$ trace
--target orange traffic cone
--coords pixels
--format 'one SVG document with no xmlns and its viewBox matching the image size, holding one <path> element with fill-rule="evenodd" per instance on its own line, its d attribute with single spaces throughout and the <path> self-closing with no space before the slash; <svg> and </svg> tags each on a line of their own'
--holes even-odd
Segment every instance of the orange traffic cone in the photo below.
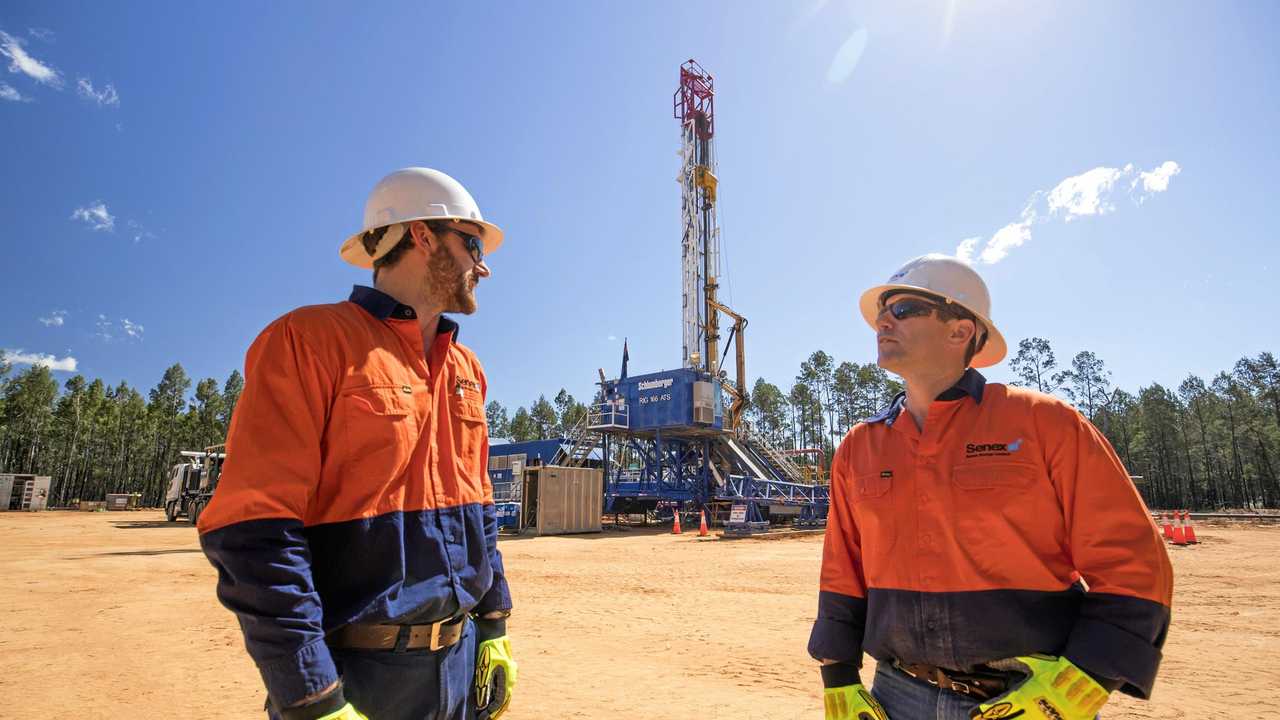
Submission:
<svg viewBox="0 0 1280 720">
<path fill-rule="evenodd" d="M 1189 511 L 1184 511 L 1183 515 L 1185 527 L 1184 538 L 1187 544 L 1199 544 L 1194 530 L 1189 520 Z"/>
<path fill-rule="evenodd" d="M 1173 540 L 1173 532 L 1168 513 L 1161 513 L 1161 517 L 1163 537 L 1167 540 Z"/>
<path fill-rule="evenodd" d="M 679 515 L 679 511 L 677 509 L 673 514 L 673 521 L 672 534 L 680 534 L 682 533 Z"/>
<path fill-rule="evenodd" d="M 1181 517 L 1177 511 L 1173 512 L 1174 522 L 1172 532 L 1172 541 L 1174 545 L 1183 546 L 1187 544 L 1186 542 L 1182 524 Z"/>
<path fill-rule="evenodd" d="M 708 534 L 708 529 L 706 517 L 705 509 L 701 511 L 699 534 L 698 532 L 698 537 L 706 537 Z"/>
</svg>

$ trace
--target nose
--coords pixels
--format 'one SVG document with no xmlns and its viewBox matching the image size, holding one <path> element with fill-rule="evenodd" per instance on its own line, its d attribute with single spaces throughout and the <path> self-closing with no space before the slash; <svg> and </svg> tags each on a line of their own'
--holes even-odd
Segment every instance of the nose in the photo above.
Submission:
<svg viewBox="0 0 1280 720">
<path fill-rule="evenodd" d="M 895 321 L 892 315 L 887 308 L 881 308 L 876 318 L 876 328 L 880 331 L 887 331 L 893 329 Z"/>
<path fill-rule="evenodd" d="M 487 277 L 491 276 L 492 272 L 483 259 L 474 264 L 476 272 L 479 277 Z"/>
</svg>

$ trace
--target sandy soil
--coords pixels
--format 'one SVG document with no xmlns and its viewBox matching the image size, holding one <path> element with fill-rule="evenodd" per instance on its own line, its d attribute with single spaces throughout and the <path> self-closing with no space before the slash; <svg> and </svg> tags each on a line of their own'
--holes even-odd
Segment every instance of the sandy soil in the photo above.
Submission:
<svg viewBox="0 0 1280 720">
<path fill-rule="evenodd" d="M 821 539 L 817 536 L 731 541 L 661 534 L 636 529 L 591 536 L 511 539 L 502 543 L 517 608 L 510 628 L 522 673 L 510 720 L 608 717 L 614 720 L 655 718 L 820 719 L 820 682 L 804 648 L 814 608 Z M 0 513 L 0 603 L 6 621 L 0 635 L 0 695 L 12 713 L 35 718 L 167 717 L 182 714 L 209 719 L 260 717 L 264 693 L 242 646 L 235 620 L 214 599 L 215 573 L 202 556 L 192 526 L 166 523 L 158 511 L 120 513 Z M 1280 527 L 1218 526 L 1198 527 L 1202 546 L 1172 549 L 1177 576 L 1174 622 L 1153 702 L 1113 699 L 1107 718 L 1280 718 Z"/>
</svg>

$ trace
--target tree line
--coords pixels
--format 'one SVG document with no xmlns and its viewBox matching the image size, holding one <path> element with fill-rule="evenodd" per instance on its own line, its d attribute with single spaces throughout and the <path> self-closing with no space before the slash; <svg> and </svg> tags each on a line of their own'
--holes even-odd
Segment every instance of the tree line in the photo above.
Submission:
<svg viewBox="0 0 1280 720">
<path fill-rule="evenodd" d="M 1104 362 L 1089 350 L 1076 353 L 1068 366 L 1060 368 L 1049 342 L 1041 338 L 1022 339 L 1010 364 L 1021 384 L 1047 393 L 1058 393 L 1071 401 L 1112 443 L 1148 504 L 1158 508 L 1280 508 L 1280 382 L 1280 364 L 1270 351 L 1239 359 L 1232 368 L 1207 379 L 1190 374 L 1173 389 L 1155 382 L 1132 393 L 1113 386 Z"/>
<path fill-rule="evenodd" d="M 100 500 L 108 493 L 141 493 L 143 505 L 159 506 L 167 489 L 167 470 L 179 460 L 181 450 L 199 450 L 223 442 L 230 417 L 243 388 L 243 377 L 235 370 L 222 384 L 210 377 L 194 383 L 179 363 L 168 368 L 159 383 L 145 394 L 123 382 L 113 386 L 76 374 L 60 387 L 48 368 L 36 364 L 18 373 L 0 357 L 0 472 L 29 473 L 51 476 L 49 505 L 64 506 L 77 499 Z"/>
<path fill-rule="evenodd" d="M 1091 351 L 1079 351 L 1066 366 L 1060 366 L 1049 342 L 1041 338 L 1022 339 L 1009 363 L 1017 384 L 1062 397 L 1075 405 L 1112 443 L 1149 505 L 1161 508 L 1280 508 L 1280 363 L 1270 351 L 1242 359 L 1208 380 L 1191 374 L 1172 389 L 1155 382 L 1132 393 L 1114 386 L 1104 362 Z M 148 506 L 162 504 L 168 470 L 179 458 L 178 452 L 222 443 L 244 380 L 236 370 L 222 383 L 210 377 L 194 383 L 179 363 L 167 368 L 158 384 L 144 394 L 123 382 L 113 386 L 77 375 L 59 385 L 48 368 L 36 365 L 19 372 L 0 359 L 0 472 L 33 473 L 52 476 L 50 504 L 64 505 L 75 499 L 101 499 L 107 492 L 139 492 Z M 885 406 L 903 386 L 874 363 L 839 362 L 821 349 L 808 356 L 786 390 L 760 377 L 751 388 L 743 415 L 749 429 L 780 449 L 819 448 L 826 466 L 837 444 L 853 425 Z M 486 406 L 491 436 L 519 441 L 566 436 L 587 415 L 588 407 L 563 388 L 550 401 L 544 396 L 512 413 L 496 400 Z"/>
<path fill-rule="evenodd" d="M 1240 359 L 1233 367 L 1206 380 L 1191 374 L 1174 389 L 1155 383 L 1131 392 L 1114 386 L 1104 362 L 1091 351 L 1079 351 L 1066 366 L 1060 366 L 1048 340 L 1034 337 L 1022 340 L 1008 364 L 1016 377 L 1012 383 L 1064 398 L 1101 430 L 1115 448 L 1151 508 L 1280 508 L 1280 364 L 1270 351 Z M 819 448 L 826 467 L 841 438 L 858 422 L 886 406 L 903 388 L 900 382 L 873 363 L 838 362 L 821 349 L 804 360 L 787 390 L 759 377 L 751 388 L 744 411 L 748 427 L 779 449 Z M 512 417 L 496 400 L 486 407 L 492 435 L 519 441 L 566 436 L 587 410 L 562 388 L 551 403 L 543 395 L 527 409 L 521 406 Z"/>
</svg>

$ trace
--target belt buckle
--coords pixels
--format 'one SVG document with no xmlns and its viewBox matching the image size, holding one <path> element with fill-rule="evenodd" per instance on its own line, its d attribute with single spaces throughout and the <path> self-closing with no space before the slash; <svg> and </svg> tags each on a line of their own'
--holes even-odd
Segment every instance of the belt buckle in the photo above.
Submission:
<svg viewBox="0 0 1280 720">
<path fill-rule="evenodd" d="M 972 695 L 972 688 L 968 684 L 954 680 L 949 678 L 951 686 L 951 690 L 960 694 L 967 695 Z"/>
<path fill-rule="evenodd" d="M 444 622 L 440 621 L 432 624 L 431 626 L 429 644 L 429 649 L 434 652 L 440 650 L 442 646 L 440 644 L 440 632 Z"/>
</svg>

